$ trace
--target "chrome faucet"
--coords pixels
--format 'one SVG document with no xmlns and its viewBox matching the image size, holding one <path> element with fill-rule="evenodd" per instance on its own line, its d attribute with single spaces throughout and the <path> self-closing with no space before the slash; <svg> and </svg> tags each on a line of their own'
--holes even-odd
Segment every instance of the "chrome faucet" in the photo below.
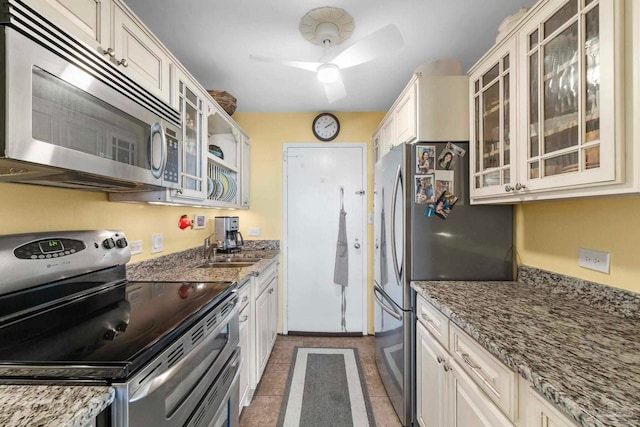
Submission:
<svg viewBox="0 0 640 427">
<path fill-rule="evenodd" d="M 211 235 L 204 239 L 204 249 L 203 254 L 205 259 L 208 260 L 210 259 L 212 252 L 213 254 L 213 258 L 215 262 L 218 246 L 219 243 L 216 241 L 212 243 L 211 242 L 211 238 L 215 236 L 212 233 Z"/>
</svg>

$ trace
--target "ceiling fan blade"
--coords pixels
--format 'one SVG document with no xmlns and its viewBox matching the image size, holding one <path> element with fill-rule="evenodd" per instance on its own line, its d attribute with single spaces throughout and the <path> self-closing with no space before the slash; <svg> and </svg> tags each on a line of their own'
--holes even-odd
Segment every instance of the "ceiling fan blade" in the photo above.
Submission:
<svg viewBox="0 0 640 427">
<path fill-rule="evenodd" d="M 350 46 L 340 53 L 330 62 L 336 65 L 341 69 L 352 67 L 370 61 L 399 49 L 403 46 L 404 42 L 403 38 L 398 28 L 394 25 L 390 24 L 372 33 Z"/>
<path fill-rule="evenodd" d="M 316 72 L 318 68 L 322 63 L 318 62 L 296 61 L 276 58 L 256 56 L 251 54 L 249 56 L 252 60 L 283 65 L 301 69 Z"/>
<path fill-rule="evenodd" d="M 325 92 L 329 103 L 333 103 L 347 96 L 345 86 L 340 76 L 337 80 L 331 83 L 325 83 L 324 86 Z"/>
</svg>

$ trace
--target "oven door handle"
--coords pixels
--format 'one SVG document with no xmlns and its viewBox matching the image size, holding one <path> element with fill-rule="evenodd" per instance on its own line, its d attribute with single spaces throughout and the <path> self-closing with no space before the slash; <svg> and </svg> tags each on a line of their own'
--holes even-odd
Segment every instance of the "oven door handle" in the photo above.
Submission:
<svg viewBox="0 0 640 427">
<path fill-rule="evenodd" d="M 184 372 L 191 372 L 199 366 L 209 366 L 217 356 L 210 360 L 211 356 L 207 356 L 204 360 L 198 359 L 199 354 L 210 342 L 214 341 L 222 330 L 227 326 L 228 320 L 239 313 L 239 308 L 237 304 L 237 300 L 233 300 L 233 308 L 221 324 L 213 332 L 209 334 L 205 340 L 198 344 L 199 349 L 190 353 L 183 359 L 166 371 L 154 378 L 134 392 L 129 401 L 135 402 L 147 397 L 155 392 L 171 380 L 177 373 Z"/>
</svg>

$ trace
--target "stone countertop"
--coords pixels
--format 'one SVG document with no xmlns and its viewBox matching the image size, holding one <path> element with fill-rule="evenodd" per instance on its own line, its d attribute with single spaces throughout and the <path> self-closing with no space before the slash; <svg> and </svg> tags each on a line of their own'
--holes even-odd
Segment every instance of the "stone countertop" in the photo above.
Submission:
<svg viewBox="0 0 640 427">
<path fill-rule="evenodd" d="M 198 282 L 233 281 L 239 282 L 251 275 L 259 275 L 264 269 L 277 260 L 280 252 L 274 249 L 264 250 L 243 250 L 230 256 L 237 259 L 248 258 L 261 258 L 258 262 L 249 267 L 211 268 L 197 268 L 206 261 L 204 260 L 201 247 L 184 251 L 140 262 L 127 265 L 127 280 L 132 281 Z"/>
<path fill-rule="evenodd" d="M 557 291 L 555 284 L 541 287 L 539 283 L 452 281 L 412 281 L 413 288 L 505 364 L 518 372 L 549 400 L 557 405 L 582 426 L 640 426 L 640 324 L 636 318 L 612 314 L 590 304 L 571 292 Z"/>
<path fill-rule="evenodd" d="M 0 385 L 0 426 L 8 427 L 82 427 L 92 420 L 113 402 L 115 395 L 115 390 L 108 386 L 80 386 L 58 385 Z"/>
</svg>

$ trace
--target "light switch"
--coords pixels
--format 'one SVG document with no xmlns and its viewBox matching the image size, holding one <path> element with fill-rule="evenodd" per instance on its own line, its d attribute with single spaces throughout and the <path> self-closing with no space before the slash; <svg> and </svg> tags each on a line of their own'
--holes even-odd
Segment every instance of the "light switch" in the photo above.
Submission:
<svg viewBox="0 0 640 427">
<path fill-rule="evenodd" d="M 163 236 L 162 232 L 157 234 L 152 234 L 151 239 L 151 253 L 155 253 L 160 252 L 164 250 L 163 240 Z"/>
<path fill-rule="evenodd" d="M 137 240 L 135 241 L 131 241 L 129 242 L 132 255 L 139 254 L 143 252 L 142 246 L 142 242 L 141 240 Z"/>
<path fill-rule="evenodd" d="M 261 229 L 257 227 L 251 227 L 249 228 L 248 229 L 248 236 L 260 236 L 261 234 Z"/>
</svg>

